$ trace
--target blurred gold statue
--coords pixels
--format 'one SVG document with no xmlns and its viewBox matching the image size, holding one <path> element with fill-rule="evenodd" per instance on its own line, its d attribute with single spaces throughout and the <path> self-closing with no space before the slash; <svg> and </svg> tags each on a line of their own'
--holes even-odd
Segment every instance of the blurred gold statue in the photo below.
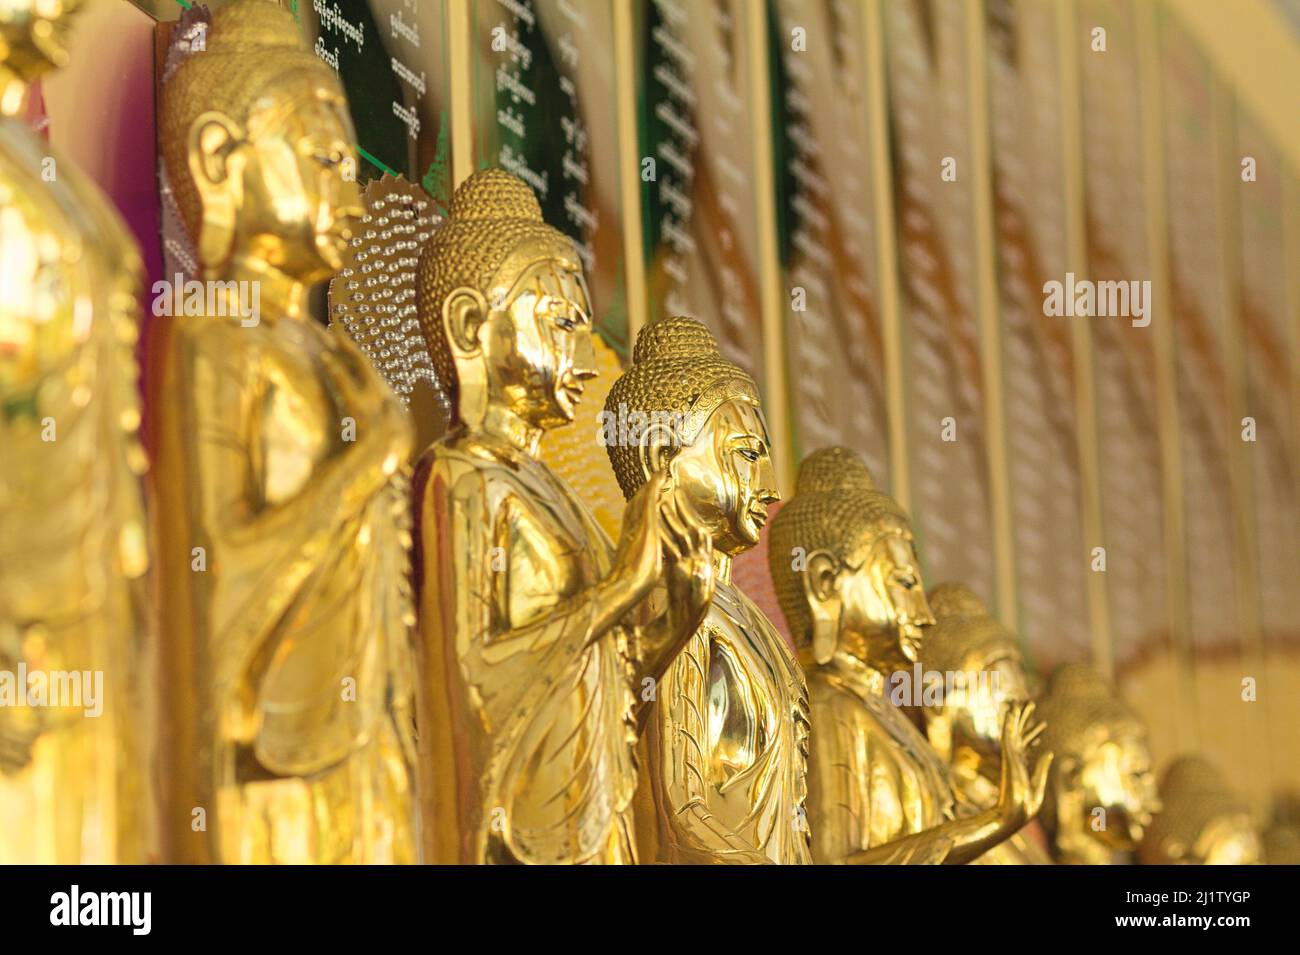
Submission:
<svg viewBox="0 0 1300 955">
<path fill-rule="evenodd" d="M 705 619 L 657 688 L 658 706 L 645 735 L 637 837 L 646 861 L 698 863 L 810 863 L 806 813 L 808 725 L 807 692 L 801 668 L 771 622 L 731 582 L 731 558 L 757 544 L 769 504 L 778 500 L 770 444 L 754 381 L 722 356 L 707 328 L 691 318 L 673 317 L 651 323 L 639 334 L 632 363 L 606 399 L 606 422 L 629 425 L 605 443 L 624 495 L 633 499 L 654 475 L 667 469 L 670 487 L 684 496 L 711 536 L 716 591 Z"/>
<path fill-rule="evenodd" d="M 576 249 L 566 236 L 544 223 L 537 200 L 525 184 L 500 170 L 484 170 L 462 183 L 420 260 L 417 298 L 420 320 L 439 378 L 452 398 L 452 429 L 425 452 L 416 471 L 418 581 L 420 592 L 421 769 L 427 782 L 426 844 L 431 861 L 470 863 L 629 863 L 637 861 L 630 812 L 636 780 L 633 745 L 654 684 L 696 626 L 713 591 L 708 536 L 660 472 L 627 505 L 616 552 L 584 503 L 538 456 L 544 435 L 572 423 L 586 383 L 595 374 L 589 301 Z M 668 608 L 653 608 L 648 598 L 662 578 L 673 599 Z"/>
<path fill-rule="evenodd" d="M 955 792 L 958 815 L 972 815 L 997 803 L 1001 761 L 1002 715 L 1008 705 L 1028 703 L 1032 698 L 1018 641 L 1010 631 L 989 614 L 981 599 L 965 586 L 945 582 L 932 589 L 927 600 L 936 620 L 924 638 L 919 661 L 925 672 L 954 676 L 951 686 L 945 679 L 940 701 L 922 706 L 926 731 L 932 746 L 948 766 Z M 1051 858 L 1030 836 L 1027 826 L 977 859 L 978 864 L 1051 864 Z"/>
<path fill-rule="evenodd" d="M 1300 791 L 1284 790 L 1275 795 L 1273 816 L 1262 837 L 1264 858 L 1268 865 L 1300 865 Z"/>
<path fill-rule="evenodd" d="M 1262 863 L 1262 849 L 1259 835 L 1246 806 L 1230 789 L 1218 769 L 1200 756 L 1185 756 L 1175 760 L 1166 770 L 1160 782 L 1161 809 L 1155 816 L 1137 853 L 1140 864 L 1245 865 Z"/>
<path fill-rule="evenodd" d="M 152 648 L 141 587 L 148 559 L 140 481 L 146 463 L 137 438 L 139 415 L 133 347 L 138 334 L 140 255 L 118 216 L 93 183 L 51 149 L 23 123 L 30 83 L 68 60 L 67 35 L 80 0 L 8 0 L 0 4 L 0 294 L 0 654 L 0 863 L 142 863 L 151 853 L 146 706 L 143 699 Z"/>
<path fill-rule="evenodd" d="M 1067 864 L 1109 864 L 1117 861 L 1117 855 L 1134 852 L 1160 805 L 1145 728 L 1135 714 L 1121 701 L 1113 687 L 1086 664 L 1066 664 L 1052 674 L 1039 708 L 1047 725 L 1045 744 L 1055 755 L 1042 817 L 1056 862 Z"/>
<path fill-rule="evenodd" d="M 1001 723 L 1001 761 L 995 801 L 972 815 L 958 817 L 947 767 L 891 697 L 904 685 L 921 650 L 923 631 L 934 623 L 923 588 L 909 520 L 893 500 L 877 489 L 864 463 L 852 450 L 830 447 L 810 454 L 801 465 L 795 497 L 774 518 L 768 559 L 777 593 L 808 673 L 813 728 L 809 786 L 809 806 L 816 861 L 823 863 L 964 863 L 975 859 L 1019 830 L 1039 809 L 1051 755 L 1043 756 L 1031 777 L 1027 752 L 1043 728 L 1032 724 L 1032 704 L 1011 704 Z"/>
<path fill-rule="evenodd" d="M 163 155 L 187 228 L 197 241 L 205 283 L 186 283 L 184 314 L 160 320 L 159 375 L 152 385 L 157 462 L 154 474 L 164 653 L 162 690 L 165 859 L 174 862 L 380 863 L 417 861 L 409 627 L 412 622 L 405 553 L 410 540 L 402 468 L 411 450 L 410 424 L 400 405 L 355 344 L 317 324 L 307 310 L 307 288 L 339 270 L 360 199 L 344 170 L 355 167 L 352 130 L 337 75 L 304 48 L 293 15 L 261 0 L 238 0 L 216 12 L 205 50 L 185 59 L 165 88 L 160 136 Z"/>
</svg>

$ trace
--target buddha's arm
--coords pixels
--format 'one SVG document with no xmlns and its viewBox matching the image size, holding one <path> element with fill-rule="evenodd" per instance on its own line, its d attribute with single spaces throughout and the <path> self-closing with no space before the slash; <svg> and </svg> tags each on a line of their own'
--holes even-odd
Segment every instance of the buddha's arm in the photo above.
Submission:
<svg viewBox="0 0 1300 955">
<path fill-rule="evenodd" d="M 357 356 L 340 356 L 326 349 L 320 360 L 337 366 L 319 390 L 304 384 L 301 400 L 310 405 L 309 395 L 326 394 L 326 400 L 304 410 L 295 407 L 286 412 L 270 411 L 266 393 L 272 385 L 274 355 L 247 356 L 243 375 L 233 368 L 225 381 L 231 403 L 221 407 L 196 407 L 197 416 L 214 438 L 200 443 L 217 472 L 207 472 L 213 487 L 230 487 L 230 497 L 209 518 L 235 546 L 272 537 L 289 537 L 316 524 L 320 516 L 355 514 L 393 478 L 401 461 L 386 461 L 393 444 L 394 422 L 387 420 L 382 398 L 383 384 L 374 374 L 344 373 L 342 363 L 364 360 Z M 300 452 L 292 444 L 294 425 L 326 435 L 329 453 L 308 465 L 312 473 L 290 494 L 278 494 L 270 488 L 275 467 Z M 230 407 L 242 410 L 229 431 L 221 432 Z M 339 439 L 346 417 L 354 418 L 356 424 L 346 440 Z M 221 452 L 233 447 L 236 455 Z"/>
<path fill-rule="evenodd" d="M 562 686 L 585 666 L 582 651 L 614 630 L 645 595 L 627 571 L 616 568 L 606 579 L 558 599 L 545 575 L 563 573 L 559 567 L 540 567 L 527 563 L 511 544 L 527 533 L 524 515 L 537 504 L 525 496 L 492 494 L 491 475 L 478 470 L 459 471 L 455 465 L 445 469 L 436 468 L 423 496 L 421 528 L 425 573 L 437 577 L 428 593 L 439 597 L 444 629 L 455 634 L 458 655 L 473 660 L 472 667 L 482 668 L 486 694 L 498 700 L 524 700 L 533 684 Z M 557 553 L 546 557 L 557 562 L 572 558 Z"/>
<path fill-rule="evenodd" d="M 935 827 L 850 854 L 845 861 L 850 864 L 881 864 L 901 862 L 915 862 L 920 859 L 947 864 L 966 864 L 1007 838 L 1000 818 L 995 810 L 988 810 L 970 818 L 950 821 Z M 946 856 L 939 858 L 945 848 Z"/>
<path fill-rule="evenodd" d="M 812 731 L 810 736 L 809 801 L 815 862 L 839 864 L 941 864 L 947 859 L 953 844 L 952 835 L 934 830 L 892 838 L 909 824 L 902 812 L 907 803 L 902 793 L 882 788 L 901 786 L 892 763 L 896 756 L 893 742 L 856 698 L 829 685 L 815 669 L 811 675 Z"/>
<path fill-rule="evenodd" d="M 266 340 L 247 342 L 244 328 L 214 329 L 195 335 L 187 344 L 180 370 L 186 391 L 178 400 L 169 426 L 184 438 L 187 478 L 169 475 L 168 480 L 191 480 L 197 488 L 197 515 L 185 520 L 194 535 L 183 556 L 188 571 L 189 547 L 205 545 L 209 571 L 234 579 L 246 571 L 244 557 L 273 547 L 278 555 L 268 571 L 248 580 L 240 598 L 242 607 L 256 607 L 266 622 L 278 618 L 293 595 L 334 548 L 348 545 L 336 538 L 342 515 L 357 514 L 395 474 L 385 469 L 384 457 L 392 446 L 392 423 L 377 421 L 379 379 L 336 375 L 338 381 L 294 380 L 304 366 L 291 362 L 277 368 L 277 355 L 267 352 Z M 256 639 L 268 629 L 232 605 L 214 606 L 214 618 L 223 632 L 222 659 L 253 661 L 253 668 L 239 677 L 255 686 L 275 653 L 272 647 L 233 644 Z M 355 441 L 342 439 L 343 417 L 355 417 Z M 324 444 L 323 454 L 311 447 L 314 440 Z"/>
<path fill-rule="evenodd" d="M 969 817 L 950 820 L 937 826 L 889 842 L 879 848 L 893 847 L 905 852 L 918 850 L 935 840 L 944 839 L 952 843 L 944 864 L 966 864 L 1012 836 L 1037 812 L 1046 778 L 1046 766 L 1050 766 L 1051 756 L 1044 758 L 1031 778 L 1024 761 L 1025 749 L 1041 730 L 1031 728 L 1032 704 L 1012 708 L 1004 718 L 1002 736 L 1004 757 L 999 797 L 996 804 Z M 855 854 L 847 860 L 854 863 L 881 861 L 874 846 L 864 852 Z"/>
<path fill-rule="evenodd" d="M 236 547 L 271 539 L 292 538 L 317 525 L 321 516 L 356 511 L 394 477 L 397 462 L 386 463 L 392 431 L 365 417 L 379 414 L 377 393 L 384 387 L 376 376 L 360 377 L 336 372 L 328 382 L 272 382 L 273 378 L 290 377 L 284 369 L 274 369 L 275 356 L 236 346 L 215 354 L 214 347 L 194 356 L 187 373 L 196 377 L 185 425 L 196 444 L 196 465 L 206 487 L 212 489 L 205 502 L 205 529 Z M 317 460 L 308 460 L 308 452 L 297 445 L 319 431 L 329 451 Z M 272 401 L 271 390 L 293 392 L 285 402 Z M 342 438 L 346 417 L 357 422 L 346 440 Z M 295 471 L 306 471 L 305 477 L 294 479 Z M 338 360 L 327 353 L 325 361 Z"/>
<path fill-rule="evenodd" d="M 665 675 L 704 622 L 716 586 L 716 573 L 712 558 L 712 541 L 706 528 L 675 496 L 663 500 L 660 515 L 665 569 L 666 599 L 663 613 L 635 630 L 634 661 L 636 686 L 644 686 L 646 680 L 659 681 Z M 642 727 L 651 708 L 645 694 L 637 694 L 637 721 Z"/>
<path fill-rule="evenodd" d="M 709 637 L 705 631 L 691 637 L 663 678 L 658 712 L 664 796 L 667 804 L 666 823 L 672 830 L 670 837 L 687 860 L 732 864 L 765 864 L 772 861 L 712 815 L 708 804 L 709 782 L 708 735 L 704 716 L 707 712 Z"/>
</svg>

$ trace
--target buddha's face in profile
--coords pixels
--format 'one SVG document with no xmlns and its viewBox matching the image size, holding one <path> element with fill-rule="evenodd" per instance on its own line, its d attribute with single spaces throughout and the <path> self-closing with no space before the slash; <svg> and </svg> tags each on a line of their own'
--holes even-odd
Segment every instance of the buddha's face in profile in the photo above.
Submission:
<svg viewBox="0 0 1300 955">
<path fill-rule="evenodd" d="M 579 262 L 574 258 L 539 249 L 541 255 L 500 283 L 509 289 L 493 303 L 484 303 L 487 314 L 476 340 L 488 370 L 489 401 L 505 405 L 513 414 L 534 428 L 551 429 L 573 422 L 586 382 L 596 375 L 589 299 Z M 528 257 L 526 248 L 511 256 L 511 263 L 522 253 Z"/>
<path fill-rule="evenodd" d="M 698 435 L 671 459 L 669 466 L 676 487 L 682 492 L 712 535 L 715 547 L 724 553 L 734 556 L 755 546 L 767 521 L 769 505 L 779 500 L 767 429 L 760 407 L 746 395 L 722 401 L 704 423 Z"/>
<path fill-rule="evenodd" d="M 340 271 L 355 222 L 363 212 L 358 185 L 346 170 L 356 168 L 352 129 L 345 100 L 337 85 L 313 71 L 279 82 L 275 89 L 257 101 L 244 128 L 237 119 L 210 111 L 197 118 L 191 131 L 190 163 L 208 221 L 214 218 L 233 234 L 233 252 L 256 257 L 303 284 L 322 281 Z"/>
<path fill-rule="evenodd" d="M 1029 701 L 1031 697 L 1027 678 L 1020 658 L 1014 654 L 1000 652 L 994 655 L 967 660 L 963 671 L 970 675 L 964 684 L 954 686 L 952 692 L 944 692 L 944 706 L 951 719 L 954 746 L 963 746 L 983 756 L 995 756 L 1000 753 L 1002 721 L 1009 706 Z M 997 768 L 997 760 L 988 763 L 991 770 Z"/>
<path fill-rule="evenodd" d="M 909 666 L 918 659 L 924 628 L 935 622 L 926 597 L 911 534 L 907 529 L 890 523 L 883 531 L 877 526 L 864 528 L 856 547 L 841 563 L 836 581 L 836 591 L 842 608 L 840 644 L 856 656 L 876 666 Z"/>
<path fill-rule="evenodd" d="M 69 61 L 69 39 L 74 17 L 86 0 L 0 0 L 0 60 L 25 79 L 33 79 L 50 70 L 64 66 Z"/>
<path fill-rule="evenodd" d="M 1113 729 L 1107 738 L 1093 748 L 1079 767 L 1078 784 L 1082 792 L 1085 830 L 1116 851 L 1131 851 L 1138 846 L 1154 815 L 1160 808 L 1157 785 L 1145 737 L 1137 727 Z M 1098 807 L 1104 810 L 1104 825 L 1096 824 L 1094 812 Z"/>
</svg>

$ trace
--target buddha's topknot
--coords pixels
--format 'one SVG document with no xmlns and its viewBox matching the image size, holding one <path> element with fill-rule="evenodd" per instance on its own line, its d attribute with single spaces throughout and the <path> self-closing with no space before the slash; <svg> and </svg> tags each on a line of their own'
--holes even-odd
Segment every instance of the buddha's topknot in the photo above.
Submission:
<svg viewBox="0 0 1300 955">
<path fill-rule="evenodd" d="M 707 327 L 693 319 L 681 316 L 676 316 L 647 324 L 638 336 L 634 351 L 633 361 L 637 363 L 683 360 L 694 358 L 717 359 L 721 357 L 717 344 Z"/>
<path fill-rule="evenodd" d="M 541 207 L 534 193 L 524 182 L 502 170 L 490 168 L 471 175 L 455 192 L 451 201 L 449 217 L 456 221 L 489 219 L 522 220 L 539 223 L 543 222 Z"/>
<path fill-rule="evenodd" d="M 949 617 L 976 616 L 987 616 L 988 612 L 985 604 L 968 586 L 955 583 L 943 583 L 933 587 L 928 596 L 928 602 L 933 613 L 937 616 Z"/>
<path fill-rule="evenodd" d="M 877 491 L 873 477 L 864 460 L 851 450 L 843 447 L 830 447 L 813 452 L 801 463 L 796 484 L 796 494 L 811 494 L 833 492 L 844 490 Z"/>
</svg>

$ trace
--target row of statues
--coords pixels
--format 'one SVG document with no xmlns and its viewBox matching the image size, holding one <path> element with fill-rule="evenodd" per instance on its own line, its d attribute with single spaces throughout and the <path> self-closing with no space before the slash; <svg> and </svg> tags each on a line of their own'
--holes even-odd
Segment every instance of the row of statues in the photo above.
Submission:
<svg viewBox="0 0 1300 955">
<path fill-rule="evenodd" d="M 629 365 L 608 390 L 605 411 L 648 424 L 602 449 L 627 503 L 613 536 L 544 457 L 549 434 L 572 425 L 598 366 L 583 268 L 571 240 L 545 222 L 531 189 L 503 171 L 481 170 L 458 187 L 446 218 L 404 253 L 412 273 L 420 350 L 449 403 L 450 427 L 421 454 L 394 377 L 409 372 L 409 339 L 367 350 L 311 317 L 308 292 L 353 257 L 364 200 L 344 168 L 355 161 L 347 105 L 335 73 L 303 47 L 292 15 L 263 0 L 235 0 L 214 15 L 203 50 L 184 59 L 164 85 L 159 135 L 167 178 L 218 309 L 156 322 L 149 340 L 143 455 L 134 358 L 139 258 L 106 202 L 67 165 L 53 183 L 39 175 L 47 149 L 19 120 L 24 87 L 67 54 L 59 42 L 72 1 L 5 4 L 0 72 L 0 210 L 7 275 L 0 287 L 0 519 L 0 669 L 98 670 L 108 675 L 102 719 L 56 709 L 0 709 L 0 861 L 435 863 L 1107 863 L 1141 846 L 1148 861 L 1255 861 L 1259 840 L 1221 778 L 1200 760 L 1176 764 L 1158 797 L 1143 726 L 1086 665 L 1058 670 L 1036 704 L 1017 641 L 965 586 L 924 587 L 909 519 L 850 450 L 828 447 L 803 460 L 795 492 L 768 528 L 771 577 L 798 650 L 732 581 L 732 560 L 756 545 L 779 496 L 759 390 L 697 320 L 671 317 L 642 328 Z M 995 692 L 951 686 L 915 720 L 889 698 L 892 676 L 919 663 L 928 671 L 996 674 Z M 234 300 L 249 282 L 261 290 L 258 320 L 245 322 Z M 380 322 L 383 282 L 357 321 Z M 381 222 L 375 242 L 408 235 Z M 1039 816 L 1046 841 L 1025 826 Z"/>
</svg>

